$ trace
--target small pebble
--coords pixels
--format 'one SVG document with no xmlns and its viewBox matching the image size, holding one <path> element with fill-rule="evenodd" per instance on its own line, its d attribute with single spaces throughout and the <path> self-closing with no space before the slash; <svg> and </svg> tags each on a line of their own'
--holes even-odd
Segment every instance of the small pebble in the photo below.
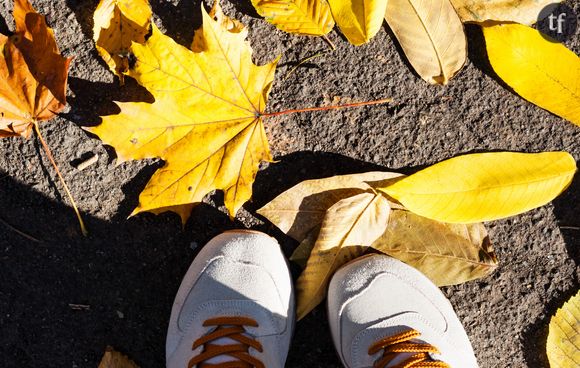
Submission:
<svg viewBox="0 0 580 368">
<path fill-rule="evenodd" d="M 192 250 L 196 250 L 198 248 L 199 244 L 197 242 L 193 241 L 190 243 L 190 247 Z"/>
<path fill-rule="evenodd" d="M 124 317 L 124 313 L 120 311 L 117 310 L 116 312 L 118 317 L 121 319 L 125 318 Z"/>
</svg>

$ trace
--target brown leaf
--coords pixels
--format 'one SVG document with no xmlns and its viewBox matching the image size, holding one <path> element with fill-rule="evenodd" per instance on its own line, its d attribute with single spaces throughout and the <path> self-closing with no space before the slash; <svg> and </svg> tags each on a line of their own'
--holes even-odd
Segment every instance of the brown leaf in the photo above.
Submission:
<svg viewBox="0 0 580 368">
<path fill-rule="evenodd" d="M 32 129 L 32 124 L 37 121 L 49 120 L 66 106 L 66 84 L 69 66 L 71 59 L 60 56 L 52 30 L 47 26 L 43 16 L 35 12 L 27 0 L 15 0 L 14 9 L 14 16 L 16 24 L 16 34 L 9 38 L 0 34 L 0 82 L 0 116 L 0 137 L 21 135 L 28 138 Z"/>
<path fill-rule="evenodd" d="M 452 285 L 487 276 L 496 269 L 498 263 L 485 228 L 481 223 L 471 224 L 452 224 L 440 222 L 426 218 L 405 210 L 399 210 L 393 209 L 390 214 L 388 227 L 382 236 L 373 243 L 371 247 L 409 264 L 422 272 L 439 286 Z"/>
<path fill-rule="evenodd" d="M 124 355 L 114 350 L 112 347 L 108 346 L 103 356 L 98 368 L 139 368 L 134 362 Z"/>
<path fill-rule="evenodd" d="M 388 181 L 402 175 L 397 173 L 385 172 L 368 172 L 360 174 L 341 175 L 328 178 L 303 181 L 281 194 L 259 210 L 259 214 L 265 217 L 289 236 L 301 242 L 305 239 L 310 230 L 321 224 L 327 210 L 340 200 L 362 193 L 370 189 L 372 182 L 380 182 L 383 186 L 388 185 Z"/>
<path fill-rule="evenodd" d="M 326 211 L 318 236 L 307 262 L 306 267 L 296 283 L 297 295 L 297 318 L 301 319 L 320 303 L 326 295 L 326 289 L 331 276 L 339 267 L 362 254 L 386 229 L 390 211 L 390 207 L 386 197 L 370 190 L 339 201 Z"/>
</svg>

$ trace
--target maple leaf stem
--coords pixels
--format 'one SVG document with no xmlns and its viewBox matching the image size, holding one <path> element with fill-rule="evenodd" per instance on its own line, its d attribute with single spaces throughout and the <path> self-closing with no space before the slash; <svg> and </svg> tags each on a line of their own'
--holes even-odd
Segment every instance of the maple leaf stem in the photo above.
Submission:
<svg viewBox="0 0 580 368">
<path fill-rule="evenodd" d="M 277 112 L 269 113 L 264 113 L 259 116 L 263 117 L 271 117 L 290 114 L 299 113 L 318 111 L 322 111 L 339 109 L 346 108 L 359 107 L 364 106 L 381 104 L 385 103 L 392 102 L 392 98 L 386 98 L 384 99 L 346 104 L 340 105 L 327 106 L 319 107 L 315 107 L 299 109 L 293 109 L 285 110 Z"/>
<path fill-rule="evenodd" d="M 33 125 L 36 133 L 43 147 L 61 182 L 76 214 L 83 236 L 87 236 L 88 232 L 86 228 L 82 218 L 75 201 L 55 161 L 51 151 L 44 139 L 39 128 L 38 122 L 35 121 Z"/>
</svg>

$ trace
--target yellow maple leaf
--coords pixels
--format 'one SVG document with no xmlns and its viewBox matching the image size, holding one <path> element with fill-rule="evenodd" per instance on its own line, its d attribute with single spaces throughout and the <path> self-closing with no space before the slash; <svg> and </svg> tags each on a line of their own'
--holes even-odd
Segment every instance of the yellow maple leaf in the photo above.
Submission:
<svg viewBox="0 0 580 368">
<path fill-rule="evenodd" d="M 580 290 L 564 304 L 551 319 L 549 326 L 549 331 L 546 345 L 548 358 L 551 368 L 576 368 L 580 362 Z"/>
<path fill-rule="evenodd" d="M 436 220 L 453 223 L 469 223 L 489 221 L 519 214 L 545 204 L 552 200 L 570 185 L 576 170 L 576 163 L 573 157 L 565 152 L 522 153 L 506 152 L 492 152 L 459 156 L 436 164 L 391 184 L 378 189 L 402 203 L 408 210 L 425 217 Z"/>
<path fill-rule="evenodd" d="M 252 3 L 257 12 L 267 20 L 281 30 L 291 33 L 313 36 L 323 36 L 330 32 L 335 25 L 327 0 L 252 0 Z"/>
<path fill-rule="evenodd" d="M 128 53 L 133 42 L 143 43 L 148 32 L 152 13 L 147 0 L 101 0 L 94 13 L 93 19 L 94 23 L 93 32 L 93 36 L 98 52 L 114 73 L 119 76 L 122 85 L 125 71 L 126 73 L 129 67 Z"/>
<path fill-rule="evenodd" d="M 155 103 L 119 103 L 121 113 L 103 117 L 102 124 L 90 130 L 116 149 L 120 161 L 149 158 L 162 158 L 166 164 L 154 174 L 140 196 L 138 205 L 133 214 L 145 211 L 157 212 L 199 202 L 209 192 L 216 189 L 224 191 L 226 206 L 231 216 L 251 197 L 252 187 L 260 161 L 272 161 L 261 116 L 265 109 L 267 97 L 273 80 L 277 60 L 263 66 L 255 66 L 251 59 L 252 49 L 246 41 L 247 31 L 239 23 L 228 19 L 216 4 L 211 16 L 202 8 L 203 25 L 196 33 L 191 50 L 179 45 L 163 34 L 153 25 L 151 37 L 143 44 L 133 43 L 131 50 L 137 60 L 127 74 L 150 91 L 155 99 Z M 186 211 L 181 211 L 182 221 L 190 214 Z"/>
<path fill-rule="evenodd" d="M 560 43 L 547 41 L 537 30 L 523 25 L 515 24 L 501 24 L 497 25 L 484 26 L 483 29 L 489 60 L 496 74 L 517 93 L 527 100 L 580 126 L 580 58 L 573 52 Z"/>
</svg>

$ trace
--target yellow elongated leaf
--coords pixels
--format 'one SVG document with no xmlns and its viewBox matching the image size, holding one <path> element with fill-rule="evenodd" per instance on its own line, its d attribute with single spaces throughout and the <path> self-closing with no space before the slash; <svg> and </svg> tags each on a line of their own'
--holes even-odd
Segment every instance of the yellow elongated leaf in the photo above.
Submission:
<svg viewBox="0 0 580 368">
<path fill-rule="evenodd" d="M 123 84 L 124 73 L 128 72 L 129 66 L 128 54 L 133 42 L 143 43 L 148 32 L 152 14 L 151 9 L 147 0 L 101 0 L 96 9 L 93 18 L 94 23 L 93 30 L 93 36 L 98 52 L 114 73 L 118 76 Z"/>
<path fill-rule="evenodd" d="M 537 105 L 580 126 L 580 58 L 560 43 L 550 42 L 543 38 L 537 30 L 526 26 L 515 24 L 501 24 L 503 25 L 484 26 L 483 30 L 489 59 L 494 70 L 501 79 L 523 98 Z"/>
<path fill-rule="evenodd" d="M 401 176 L 401 174 L 388 172 L 368 172 L 360 174 L 341 175 L 328 178 L 303 181 L 278 196 L 266 205 L 257 211 L 289 236 L 301 242 L 305 239 L 309 232 L 321 224 L 328 209 L 340 200 L 368 191 L 372 187 L 366 182 L 379 182 L 385 185 L 390 180 Z"/>
<path fill-rule="evenodd" d="M 449 0 L 389 0 L 385 16 L 387 22 L 401 46 L 410 63 L 421 78 L 432 84 L 446 84 L 464 65 L 467 55 L 467 44 L 462 23 Z"/>
<path fill-rule="evenodd" d="M 325 35 L 331 31 L 335 24 L 328 4 L 326 0 L 252 0 L 252 3 L 257 12 L 269 22 L 284 31 L 301 35 L 318 36 Z"/>
<path fill-rule="evenodd" d="M 563 191 L 571 182 L 576 169 L 575 159 L 566 152 L 523 153 L 497 152 L 464 155 L 441 162 L 379 189 L 400 202 L 409 210 L 424 217 L 451 223 L 472 223 L 493 220 L 518 214 L 548 203 Z"/>
<path fill-rule="evenodd" d="M 389 224 L 384 234 L 373 243 L 371 247 L 400 260 L 418 269 L 439 286 L 443 286 L 457 284 L 486 276 L 495 270 L 498 263 L 484 226 L 480 223 L 472 224 L 450 224 L 429 219 L 405 210 L 399 210 L 393 209 L 389 217 Z"/>
<path fill-rule="evenodd" d="M 305 268 L 297 281 L 297 318 L 301 319 L 320 303 L 324 299 L 329 280 L 334 271 L 347 262 L 361 255 L 385 230 L 387 226 L 390 209 L 388 202 L 382 195 L 371 192 L 365 192 L 340 200 L 328 209 L 322 223 L 321 228 Z"/>
<path fill-rule="evenodd" d="M 360 45 L 365 43 L 375 36 L 382 26 L 383 19 L 387 6 L 387 0 L 328 0 L 334 19 L 336 23 L 349 42 L 355 45 Z"/>
<path fill-rule="evenodd" d="M 203 27 L 195 33 L 194 52 L 177 44 L 152 25 L 152 36 L 143 44 L 133 43 L 131 50 L 137 60 L 128 73 L 151 92 L 155 99 L 155 103 L 118 103 L 122 111 L 117 115 L 105 116 L 101 125 L 91 130 L 106 143 L 115 147 L 120 161 L 157 157 L 165 160 L 165 165 L 154 174 L 139 197 L 140 203 L 133 214 L 145 211 L 158 212 L 162 209 L 197 203 L 209 192 L 216 189 L 224 191 L 226 206 L 232 217 L 251 196 L 252 185 L 260 162 L 272 160 L 261 117 L 274 76 L 276 61 L 263 66 L 255 66 L 251 59 L 252 50 L 245 40 L 247 32 L 239 23 L 227 20 L 218 7 L 216 12 L 217 21 L 202 8 Z"/>
<path fill-rule="evenodd" d="M 549 331 L 547 341 L 547 355 L 551 368 L 577 368 L 580 362 L 580 291 L 561 307 L 552 318 L 549 325 Z"/>
<path fill-rule="evenodd" d="M 98 367 L 99 368 L 139 368 L 134 362 L 124 355 L 116 351 L 112 347 L 107 347 L 107 348 Z"/>
<path fill-rule="evenodd" d="M 529 25 L 536 23 L 540 13 L 547 5 L 558 2 L 557 0 L 450 0 L 457 12 L 463 22 L 483 22 L 488 20 L 508 22 L 514 22 Z"/>
</svg>

